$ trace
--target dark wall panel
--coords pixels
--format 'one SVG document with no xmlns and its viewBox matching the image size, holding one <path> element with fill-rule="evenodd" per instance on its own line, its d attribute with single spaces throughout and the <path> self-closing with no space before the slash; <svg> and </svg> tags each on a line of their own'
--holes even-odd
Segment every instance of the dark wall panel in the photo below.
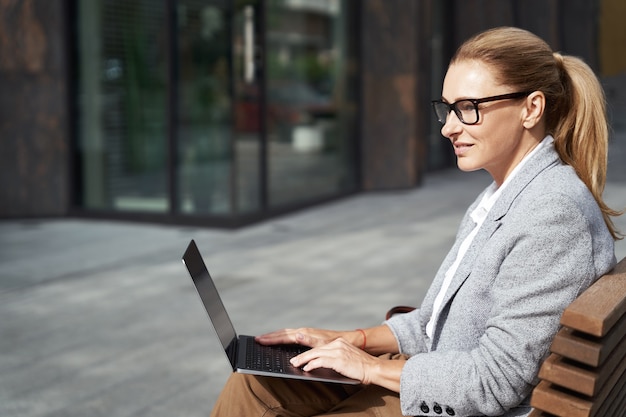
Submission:
<svg viewBox="0 0 626 417">
<path fill-rule="evenodd" d="M 64 26 L 64 1 L 24 0 L 15 2 L 0 2 L 0 163 L 2 167 L 0 179 L 0 217 L 62 215 L 68 211 L 68 144 L 66 59 L 63 30 Z"/>
<path fill-rule="evenodd" d="M 514 25 L 515 15 L 515 9 L 512 1 L 494 0 L 455 0 L 452 7 L 453 13 L 453 18 L 448 27 L 454 34 L 454 38 L 453 45 L 455 49 L 463 42 L 470 37 L 487 28 L 510 25 Z"/>
<path fill-rule="evenodd" d="M 448 24 L 449 29 L 453 34 L 453 44 L 455 48 L 468 38 L 481 31 L 498 26 L 516 26 L 529 30 L 547 41 L 553 49 L 584 58 L 594 68 L 598 60 L 596 52 L 598 24 L 599 4 L 598 0 L 452 0 L 453 15 Z"/>
<path fill-rule="evenodd" d="M 420 170 L 417 163 L 418 141 L 417 135 L 416 106 L 418 55 L 416 46 L 418 37 L 418 2 L 398 0 L 370 0 L 362 3 L 363 14 L 362 19 L 362 123 L 361 132 L 363 188 L 367 190 L 400 188 L 415 186 L 419 180 Z"/>
</svg>

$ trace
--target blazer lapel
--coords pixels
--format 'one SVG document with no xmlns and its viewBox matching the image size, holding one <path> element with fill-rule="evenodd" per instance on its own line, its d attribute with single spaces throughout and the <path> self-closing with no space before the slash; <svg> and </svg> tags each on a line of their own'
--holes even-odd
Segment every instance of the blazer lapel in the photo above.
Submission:
<svg viewBox="0 0 626 417">
<path fill-rule="evenodd" d="M 481 200 L 485 190 L 477 198 L 468 209 L 460 224 L 454 244 L 444 259 L 427 292 L 422 302 L 420 309 L 421 325 L 425 329 L 433 311 L 434 302 L 443 284 L 446 272 L 454 262 L 460 246 L 463 241 L 471 232 L 475 225 L 469 214 L 474 210 Z"/>
<path fill-rule="evenodd" d="M 493 234 L 501 225 L 501 215 L 496 221 L 491 216 L 494 206 L 492 210 L 478 232 L 460 264 L 443 299 L 441 311 L 445 310 L 460 288 L 470 275 L 475 261 L 485 244 Z M 434 337 L 435 338 L 438 325 L 436 322 Z"/>
</svg>

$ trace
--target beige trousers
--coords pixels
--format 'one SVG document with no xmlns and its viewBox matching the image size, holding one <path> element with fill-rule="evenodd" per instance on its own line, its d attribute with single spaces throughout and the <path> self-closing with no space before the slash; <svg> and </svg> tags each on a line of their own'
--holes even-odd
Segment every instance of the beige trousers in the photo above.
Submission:
<svg viewBox="0 0 626 417">
<path fill-rule="evenodd" d="M 289 379 L 257 376 L 233 373 L 227 382 L 210 416 L 217 417 L 291 417 L 342 416 L 401 417 L 399 394 L 375 385 L 360 385 L 356 386 L 337 384 L 312 382 Z"/>
</svg>

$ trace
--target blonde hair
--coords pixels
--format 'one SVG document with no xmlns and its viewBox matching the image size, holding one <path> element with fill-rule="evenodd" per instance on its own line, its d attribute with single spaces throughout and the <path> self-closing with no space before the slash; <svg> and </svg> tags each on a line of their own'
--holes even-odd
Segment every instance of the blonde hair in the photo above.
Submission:
<svg viewBox="0 0 626 417">
<path fill-rule="evenodd" d="M 602 212 L 606 224 L 614 239 L 620 239 L 624 236 L 616 229 L 611 217 L 618 216 L 623 213 L 612 209 L 603 201 L 602 196 L 606 181 L 609 130 L 606 112 L 606 102 L 604 92 L 596 76 L 589 66 L 579 58 L 553 52 L 546 42 L 530 32 L 518 28 L 502 27 L 482 32 L 465 42 L 452 58 L 451 63 L 467 60 L 481 61 L 495 70 L 496 78 L 501 84 L 516 87 L 517 91 L 542 91 L 546 98 L 545 120 L 547 133 L 554 137 L 556 150 L 564 163 L 571 165 L 592 193 Z"/>
</svg>

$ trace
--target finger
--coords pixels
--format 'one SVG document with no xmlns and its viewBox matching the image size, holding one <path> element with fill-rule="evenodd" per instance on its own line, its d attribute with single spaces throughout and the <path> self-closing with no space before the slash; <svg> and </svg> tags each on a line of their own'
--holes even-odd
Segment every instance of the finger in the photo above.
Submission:
<svg viewBox="0 0 626 417">
<path fill-rule="evenodd" d="M 319 338 L 305 333 L 300 331 L 298 331 L 295 336 L 295 340 L 297 344 L 310 347 L 312 348 L 319 347 L 323 346 L 327 344 L 325 340 Z"/>
<path fill-rule="evenodd" d="M 330 366 L 325 366 L 323 358 L 316 358 L 306 363 L 302 368 L 303 371 L 308 372 L 312 371 L 319 368 L 333 368 Z"/>
<path fill-rule="evenodd" d="M 331 362 L 334 363 L 340 358 L 346 359 L 349 357 L 353 357 L 356 351 L 357 356 L 363 353 L 361 350 L 357 350 L 354 346 L 342 340 L 336 340 L 328 344 L 324 344 L 315 347 L 291 359 L 292 366 L 302 367 L 306 364 L 310 363 L 315 360 L 317 364 L 316 367 L 327 367 Z M 305 335 L 304 334 L 304 339 L 311 338 Z M 323 361 L 324 365 L 320 365 L 320 361 Z M 301 340 L 302 345 L 305 340 Z"/>
<path fill-rule="evenodd" d="M 308 362 L 308 355 L 305 355 L 309 352 L 306 352 L 299 355 L 295 356 L 289 360 L 292 365 L 293 366 L 297 368 L 301 367 Z"/>
<path fill-rule="evenodd" d="M 328 368 L 337 370 L 335 366 L 337 359 L 331 352 L 323 349 L 316 349 L 308 351 L 292 359 L 292 365 L 296 367 L 301 368 L 305 371 L 311 371 L 320 368 Z"/>
<path fill-rule="evenodd" d="M 255 339 L 258 343 L 267 345 L 278 344 L 291 344 L 296 343 L 294 331 L 290 329 L 281 330 L 265 334 L 255 337 Z"/>
<path fill-rule="evenodd" d="M 340 351 L 327 344 L 322 345 L 317 347 L 312 347 L 312 349 L 306 351 L 290 359 L 291 364 L 296 367 L 302 367 L 307 364 L 314 360 L 319 359 L 325 357 L 333 358 L 340 354 Z M 304 345 L 305 341 L 300 338 L 300 344 Z M 305 340 L 310 337 L 303 335 Z"/>
<path fill-rule="evenodd" d="M 321 353 L 321 348 L 313 348 L 306 351 L 290 359 L 290 363 L 295 367 L 302 367 L 309 362 L 314 359 L 318 358 L 322 352 Z"/>
</svg>

